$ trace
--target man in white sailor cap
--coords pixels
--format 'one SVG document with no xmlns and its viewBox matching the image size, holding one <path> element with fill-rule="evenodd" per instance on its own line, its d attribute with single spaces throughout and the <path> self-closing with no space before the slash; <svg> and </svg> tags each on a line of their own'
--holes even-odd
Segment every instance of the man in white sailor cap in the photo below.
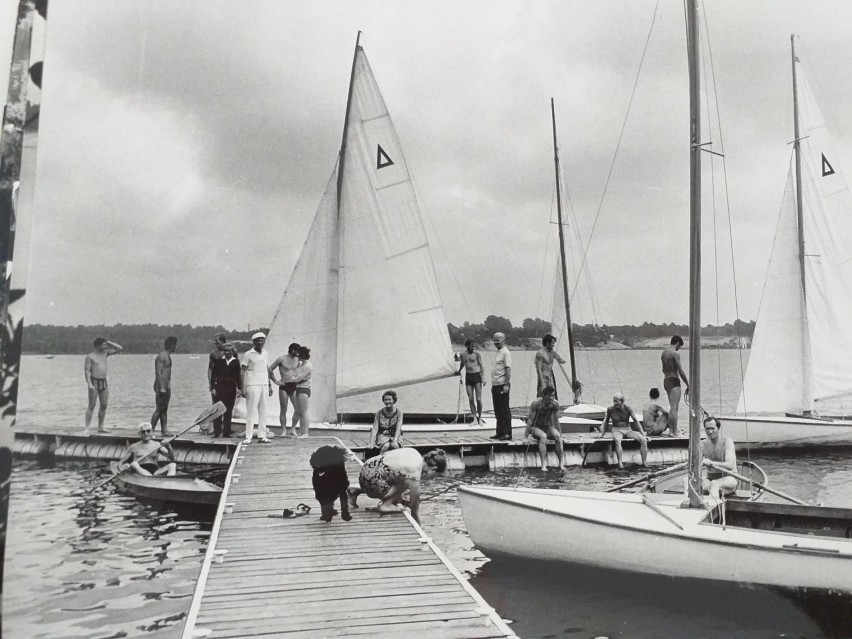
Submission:
<svg viewBox="0 0 852 639">
<path fill-rule="evenodd" d="M 266 401 L 263 393 L 267 392 L 270 397 L 273 392 L 272 382 L 269 378 L 268 367 L 268 353 L 263 347 L 267 336 L 261 332 L 257 332 L 252 337 L 253 348 L 244 354 L 241 363 L 241 376 L 240 391 L 246 398 L 246 421 L 245 444 L 250 443 L 253 437 L 254 425 L 256 420 L 258 440 L 262 443 L 270 443 L 266 428 Z"/>
</svg>

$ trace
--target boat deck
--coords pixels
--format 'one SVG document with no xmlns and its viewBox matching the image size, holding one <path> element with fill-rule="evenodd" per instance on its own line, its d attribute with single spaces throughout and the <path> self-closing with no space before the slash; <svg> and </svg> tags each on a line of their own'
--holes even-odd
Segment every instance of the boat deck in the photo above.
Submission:
<svg viewBox="0 0 852 639">
<path fill-rule="evenodd" d="M 377 512 L 364 508 L 372 501 L 363 496 L 349 523 L 336 516 L 330 524 L 320 521 L 319 505 L 314 498 L 309 457 L 320 445 L 340 443 L 336 438 L 277 439 L 270 445 L 255 443 L 241 447 L 231 465 L 183 637 L 229 637 L 290 636 L 303 638 L 367 636 L 376 637 L 459 638 L 516 637 L 512 631 L 449 562 L 407 513 L 380 517 Z M 281 518 L 285 507 L 295 511 L 300 502 L 313 508 L 305 517 Z M 354 459 L 346 464 L 350 479 L 356 486 L 360 463 Z"/>
</svg>

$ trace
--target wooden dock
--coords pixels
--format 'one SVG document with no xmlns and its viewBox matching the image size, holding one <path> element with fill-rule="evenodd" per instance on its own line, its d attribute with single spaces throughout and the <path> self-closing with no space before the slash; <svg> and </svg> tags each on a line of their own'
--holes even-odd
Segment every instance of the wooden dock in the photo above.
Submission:
<svg viewBox="0 0 852 639">
<path fill-rule="evenodd" d="M 183 638 L 291 637 L 307 638 L 360 636 L 428 639 L 432 637 L 467 639 L 494 637 L 515 637 L 514 633 L 459 573 L 407 513 L 380 517 L 377 512 L 365 509 L 372 502 L 363 495 L 360 508 L 352 511 L 353 521 L 346 522 L 337 517 L 330 523 L 322 522 L 311 484 L 310 453 L 323 444 L 342 444 L 336 437 L 303 439 L 276 438 L 271 444 L 240 445 L 231 465 L 184 632 Z M 282 518 L 285 507 L 295 511 L 301 502 L 311 507 L 311 512 L 303 517 Z M 353 457 L 347 466 L 351 483 L 357 486 L 360 462 Z"/>
</svg>

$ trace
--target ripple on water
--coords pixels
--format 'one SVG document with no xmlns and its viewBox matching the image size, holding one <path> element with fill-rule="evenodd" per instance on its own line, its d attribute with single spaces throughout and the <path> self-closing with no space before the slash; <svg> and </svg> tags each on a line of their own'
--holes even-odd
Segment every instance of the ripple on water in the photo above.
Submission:
<svg viewBox="0 0 852 639">
<path fill-rule="evenodd" d="M 103 466 L 69 462 L 46 466 L 33 462 L 15 463 L 10 509 L 10 528 L 6 551 L 4 599 L 4 637 L 34 639 L 64 637 L 98 638 L 150 635 L 158 638 L 179 636 L 209 536 L 210 516 L 199 512 L 200 519 L 142 503 L 121 494 L 110 485 L 90 493 L 80 488 L 91 485 Z"/>
</svg>

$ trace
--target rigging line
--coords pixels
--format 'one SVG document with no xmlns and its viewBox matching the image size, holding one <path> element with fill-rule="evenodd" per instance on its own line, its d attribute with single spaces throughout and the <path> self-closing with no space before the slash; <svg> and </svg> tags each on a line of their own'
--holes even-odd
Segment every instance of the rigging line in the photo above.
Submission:
<svg viewBox="0 0 852 639">
<path fill-rule="evenodd" d="M 722 167 L 729 238 L 730 246 L 733 295 L 735 308 L 735 317 L 739 319 L 740 315 L 735 252 L 733 237 L 734 237 L 727 176 L 727 166 L 723 130 L 721 123 L 721 115 L 718 103 L 718 94 L 709 25 L 704 5 L 702 3 L 702 11 L 704 15 L 703 23 L 706 39 L 708 56 L 710 63 L 710 77 L 717 100 L 716 110 L 717 126 L 719 133 L 719 142 L 722 153 Z M 737 348 L 740 371 L 741 386 L 745 375 L 745 366 L 743 358 L 743 349 Z M 748 420 L 745 421 L 746 441 L 749 441 Z M 747 447 L 747 456 L 750 461 L 750 447 Z M 746 405 L 744 396 L 743 398 L 744 411 Z"/>
<path fill-rule="evenodd" d="M 616 149 L 607 173 L 602 194 L 601 195 L 593 222 L 588 241 L 582 255 L 581 266 L 585 263 L 594 233 L 596 227 L 600 216 L 607 192 L 608 187 L 616 163 L 632 105 L 635 95 L 644 62 L 655 23 L 659 5 L 659 0 L 656 1 L 654 10 L 649 30 L 646 39 L 629 100 L 625 116 L 616 145 Z"/>
<path fill-rule="evenodd" d="M 715 166 L 716 158 L 711 155 L 710 160 L 710 187 L 712 211 L 713 233 L 713 258 L 714 280 L 713 284 L 715 303 L 715 322 L 717 329 L 717 338 L 719 340 L 720 312 L 719 270 L 718 217 L 716 187 L 716 175 Z M 719 415 L 722 411 L 722 403 L 721 392 L 722 386 L 721 353 L 720 344 L 717 343 L 715 357 L 718 389 Z M 719 125 L 718 112 L 718 96 L 715 92 L 714 85 L 714 103 L 711 105 L 710 92 L 705 85 L 704 95 L 707 113 L 711 113 L 711 106 L 716 106 L 717 126 Z M 709 116 L 707 120 L 708 136 L 707 146 L 713 145 L 713 127 Z M 703 71 L 704 77 L 710 77 L 712 70 L 708 73 L 709 55 L 702 57 Z M 706 14 L 701 24 L 706 24 Z M 709 54 L 709 41 L 706 46 Z"/>
</svg>

